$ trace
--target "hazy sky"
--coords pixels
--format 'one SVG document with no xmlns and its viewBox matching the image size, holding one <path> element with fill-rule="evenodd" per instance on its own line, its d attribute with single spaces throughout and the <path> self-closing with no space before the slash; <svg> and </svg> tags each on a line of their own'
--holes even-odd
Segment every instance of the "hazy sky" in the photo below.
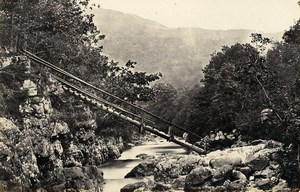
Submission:
<svg viewBox="0 0 300 192">
<path fill-rule="evenodd" d="M 300 16 L 300 6 L 296 3 L 300 0 L 94 0 L 101 5 L 102 8 L 115 10 L 123 12 L 137 15 L 141 17 L 156 21 L 168 27 L 197 27 L 209 29 L 249 29 L 267 32 L 277 32 L 289 29 Z"/>
</svg>

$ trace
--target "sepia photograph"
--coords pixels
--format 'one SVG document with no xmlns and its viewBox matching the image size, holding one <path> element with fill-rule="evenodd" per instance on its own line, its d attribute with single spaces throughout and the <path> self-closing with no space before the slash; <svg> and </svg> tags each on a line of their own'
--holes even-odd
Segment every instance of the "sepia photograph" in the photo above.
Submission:
<svg viewBox="0 0 300 192">
<path fill-rule="evenodd" d="M 221 192 L 234 191 L 259 192 L 300 191 L 300 0 L 0 0 L 0 192 L 191 192 L 213 191 Z"/>
</svg>

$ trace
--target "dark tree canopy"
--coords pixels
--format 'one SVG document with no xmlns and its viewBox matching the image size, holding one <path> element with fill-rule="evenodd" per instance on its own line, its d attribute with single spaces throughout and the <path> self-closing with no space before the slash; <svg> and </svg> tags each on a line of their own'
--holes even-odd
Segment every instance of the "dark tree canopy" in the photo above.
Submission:
<svg viewBox="0 0 300 192">
<path fill-rule="evenodd" d="M 121 67 L 117 62 L 111 61 L 102 52 L 101 40 L 105 37 L 95 25 L 93 21 L 94 15 L 87 12 L 87 9 L 91 9 L 97 5 L 91 4 L 89 0 L 6 0 L 1 1 L 0 12 L 1 17 L 0 24 L 0 45 L 15 50 L 17 46 L 25 48 L 48 61 L 74 74 L 75 75 L 121 97 L 130 101 L 147 101 L 153 99 L 153 91 L 150 86 L 150 82 L 157 80 L 162 74 L 147 74 L 144 72 L 133 72 L 132 70 L 136 63 L 129 60 L 125 67 Z"/>
</svg>

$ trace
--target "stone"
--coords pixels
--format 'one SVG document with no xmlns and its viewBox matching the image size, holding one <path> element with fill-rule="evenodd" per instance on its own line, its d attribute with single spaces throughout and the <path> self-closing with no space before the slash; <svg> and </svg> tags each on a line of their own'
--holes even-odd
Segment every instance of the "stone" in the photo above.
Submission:
<svg viewBox="0 0 300 192">
<path fill-rule="evenodd" d="M 289 189 L 288 186 L 288 185 L 286 181 L 282 179 L 280 179 L 278 183 L 277 182 L 277 186 L 276 184 L 272 189 L 272 191 L 291 191 L 290 187 Z"/>
<path fill-rule="evenodd" d="M 169 159 L 171 160 L 167 160 L 159 162 L 156 166 L 154 172 L 154 180 L 157 182 L 172 183 L 174 179 L 178 178 L 181 174 L 182 170 L 183 169 L 181 165 L 176 163 L 177 162 L 173 159 Z"/>
<path fill-rule="evenodd" d="M 138 183 L 128 184 L 121 188 L 120 192 L 133 192 L 138 189 L 146 186 L 146 183 L 144 182 L 136 182 Z"/>
<path fill-rule="evenodd" d="M 243 189 L 244 189 L 246 185 L 246 181 L 244 180 L 236 180 L 231 182 L 231 181 L 228 180 L 224 182 L 224 186 L 227 190 L 228 191 L 243 191 Z"/>
<path fill-rule="evenodd" d="M 23 86 L 22 85 L 21 90 L 27 91 L 27 95 L 30 96 L 36 96 L 37 94 L 37 84 L 30 80 L 31 79 L 26 79 L 25 81 L 24 79 Z"/>
<path fill-rule="evenodd" d="M 185 189 L 186 188 L 197 186 L 200 186 L 213 177 L 213 173 L 211 169 L 207 167 L 200 166 L 192 170 L 186 177 Z"/>
<path fill-rule="evenodd" d="M 273 186 L 273 184 L 271 180 L 267 178 L 265 179 L 256 179 L 255 181 L 255 185 L 259 188 L 263 190 L 268 190 L 272 188 Z"/>
<path fill-rule="evenodd" d="M 141 159 L 144 160 L 148 157 L 148 155 L 144 153 L 136 155 L 136 157 Z"/>
<path fill-rule="evenodd" d="M 54 122 L 50 124 L 51 129 L 52 127 L 52 132 L 51 136 L 53 137 L 55 136 L 62 135 L 66 134 L 70 132 L 70 130 L 68 126 L 65 122 L 61 121 L 62 122 Z"/>
<path fill-rule="evenodd" d="M 213 171 L 212 184 L 215 186 L 220 185 L 227 179 L 231 176 L 232 168 L 233 167 L 229 165 L 225 165 L 222 167 L 217 167 L 219 168 Z"/>
<path fill-rule="evenodd" d="M 85 177 L 83 172 L 82 168 L 78 167 L 69 167 L 71 168 L 65 167 L 63 171 L 66 178 L 67 179 L 76 180 L 81 179 Z"/>
<path fill-rule="evenodd" d="M 267 156 L 263 155 L 258 155 L 256 152 L 255 154 L 248 156 L 245 161 L 246 161 L 245 164 L 252 170 L 256 171 L 261 170 L 268 166 L 269 164 L 269 158 Z"/>
<path fill-rule="evenodd" d="M 108 146 L 109 150 L 108 156 L 113 159 L 115 159 L 121 156 L 121 155 L 120 151 L 118 147 L 114 145 L 110 145 Z"/>
<path fill-rule="evenodd" d="M 103 177 L 103 171 L 99 168 L 95 166 L 86 166 L 82 168 L 84 173 L 91 178 L 96 179 L 98 181 L 102 182 L 104 180 Z"/>
<path fill-rule="evenodd" d="M 0 117 L 0 131 L 3 132 L 14 130 L 19 130 L 17 126 L 10 120 L 7 119 L 3 117 Z"/>
<path fill-rule="evenodd" d="M 182 166 L 182 172 L 180 173 L 185 175 L 191 172 L 196 166 L 201 165 L 203 164 L 202 160 L 199 156 L 198 154 L 196 155 L 188 155 L 181 157 L 178 159 L 177 159 L 176 163 L 180 164 L 181 168 Z"/>
<path fill-rule="evenodd" d="M 232 172 L 232 176 L 234 179 L 241 180 L 245 180 L 246 182 L 247 178 L 243 173 L 239 171 L 233 170 Z"/>
<path fill-rule="evenodd" d="M 240 157 L 236 156 L 223 156 L 225 157 L 221 157 L 214 159 L 213 158 L 210 162 L 210 165 L 214 168 L 221 167 L 225 165 L 229 165 L 234 166 L 243 164 L 242 163 L 242 159 Z"/>
<path fill-rule="evenodd" d="M 135 144 L 133 143 L 126 143 L 126 147 L 129 148 L 135 147 Z M 139 158 L 139 157 L 138 156 L 138 158 Z"/>
<path fill-rule="evenodd" d="M 259 171 L 256 171 L 254 174 L 255 177 L 264 178 L 270 178 L 274 176 L 276 176 L 280 173 L 278 173 L 278 169 L 276 170 L 272 169 L 269 167 L 268 167 L 264 169 Z"/>
<path fill-rule="evenodd" d="M 154 191 L 166 191 L 172 188 L 172 185 L 171 184 L 157 183 L 156 183 L 153 188 Z"/>
<path fill-rule="evenodd" d="M 177 189 L 183 189 L 185 185 L 186 176 L 180 176 L 180 177 L 174 180 L 172 184 L 172 188 Z"/>
<path fill-rule="evenodd" d="M 126 178 L 139 177 L 137 178 L 142 177 L 149 176 L 153 175 L 155 166 L 156 166 L 156 163 L 153 161 L 149 162 L 147 162 L 141 163 L 139 164 L 130 171 L 125 177 Z"/>
<path fill-rule="evenodd" d="M 250 167 L 246 167 L 248 166 L 239 168 L 239 171 L 243 173 L 245 176 L 249 177 L 251 173 L 251 171 Z"/>
<path fill-rule="evenodd" d="M 52 145 L 52 149 L 53 147 L 54 152 L 60 156 L 62 156 L 64 151 L 61 143 L 59 140 L 58 140 L 54 141 L 54 143 Z"/>
<path fill-rule="evenodd" d="M 0 180 L 5 181 L 9 181 L 13 180 L 15 176 L 12 170 L 8 167 L 6 167 L 0 166 Z"/>
</svg>

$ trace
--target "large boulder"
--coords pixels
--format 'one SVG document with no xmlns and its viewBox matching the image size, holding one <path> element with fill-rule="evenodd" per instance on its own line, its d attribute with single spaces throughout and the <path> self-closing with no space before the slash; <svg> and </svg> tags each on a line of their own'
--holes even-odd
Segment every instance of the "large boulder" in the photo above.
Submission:
<svg viewBox="0 0 300 192">
<path fill-rule="evenodd" d="M 221 156 L 221 157 L 213 159 L 210 161 L 210 165 L 214 168 L 223 167 L 221 166 L 228 165 L 233 167 L 234 166 L 240 165 L 242 164 L 242 160 L 241 157 L 237 156 Z"/>
<path fill-rule="evenodd" d="M 200 166 L 191 171 L 192 172 L 188 174 L 186 178 L 185 185 L 185 189 L 187 189 L 200 186 L 207 182 L 208 181 L 213 177 L 213 172 L 210 168 L 206 167 Z"/>
<path fill-rule="evenodd" d="M 216 186 L 220 185 L 227 179 L 231 176 L 232 170 L 233 167 L 230 165 L 225 165 L 221 167 L 218 167 L 218 169 L 213 170 L 213 174 L 212 181 L 211 179 L 213 185 Z"/>
<path fill-rule="evenodd" d="M 186 176 L 180 176 L 180 177 L 174 180 L 172 184 L 172 188 L 177 189 L 183 189 L 185 185 Z"/>
<path fill-rule="evenodd" d="M 270 159 L 265 155 L 260 154 L 262 153 L 255 153 L 255 154 L 247 156 L 246 161 L 245 159 L 245 164 L 251 169 L 255 171 L 261 170 L 265 168 L 269 165 Z"/>
<path fill-rule="evenodd" d="M 104 179 L 103 178 L 103 173 L 101 170 L 94 166 L 86 166 L 84 167 L 74 167 L 64 168 L 64 175 L 66 179 L 66 186 L 67 188 L 76 189 L 98 189 L 103 183 Z"/>
<path fill-rule="evenodd" d="M 172 185 L 171 184 L 157 183 L 156 183 L 153 188 L 152 190 L 155 191 L 166 191 L 171 189 L 172 187 Z"/>
<path fill-rule="evenodd" d="M 183 169 L 181 165 L 176 163 L 174 159 L 169 159 L 171 160 L 166 160 L 158 163 L 155 168 L 154 173 L 154 179 L 156 182 L 171 183 L 172 183 L 174 179 L 178 178 L 181 174 L 182 170 Z"/>
<path fill-rule="evenodd" d="M 146 183 L 144 182 L 136 182 L 138 183 L 128 184 L 123 187 L 123 189 L 122 187 L 120 191 L 123 192 L 133 192 L 138 189 L 141 188 L 145 187 L 146 185 Z"/>
<path fill-rule="evenodd" d="M 17 126 L 10 120 L 6 118 L 2 117 L 0 117 L 0 132 L 6 132 L 13 131 L 13 130 L 17 131 L 19 130 Z"/>
<path fill-rule="evenodd" d="M 152 161 L 148 162 L 141 163 L 139 164 L 130 171 L 125 177 L 125 178 L 138 177 L 143 177 L 153 175 L 156 164 L 156 162 Z"/>
</svg>

